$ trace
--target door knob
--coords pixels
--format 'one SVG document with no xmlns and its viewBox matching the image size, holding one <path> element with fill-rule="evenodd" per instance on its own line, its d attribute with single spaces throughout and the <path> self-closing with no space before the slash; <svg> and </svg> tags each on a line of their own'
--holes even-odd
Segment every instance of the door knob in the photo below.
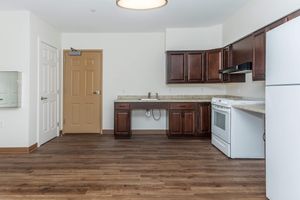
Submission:
<svg viewBox="0 0 300 200">
<path fill-rule="evenodd" d="M 42 102 L 44 100 L 48 100 L 48 98 L 46 97 L 41 97 Z"/>
<path fill-rule="evenodd" d="M 101 91 L 99 90 L 97 90 L 92 93 L 96 95 L 101 95 Z"/>
</svg>

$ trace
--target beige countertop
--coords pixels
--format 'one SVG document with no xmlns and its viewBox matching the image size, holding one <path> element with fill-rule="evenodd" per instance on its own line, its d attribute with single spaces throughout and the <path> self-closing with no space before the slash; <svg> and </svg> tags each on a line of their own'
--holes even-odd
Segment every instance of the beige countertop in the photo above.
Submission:
<svg viewBox="0 0 300 200">
<path fill-rule="evenodd" d="M 265 114 L 265 104 L 252 104 L 250 105 L 235 105 L 232 107 L 239 109 L 247 111 L 254 112 L 262 114 Z"/>
<path fill-rule="evenodd" d="M 139 100 L 147 98 L 146 96 L 137 96 L 131 95 L 133 96 L 118 96 L 118 98 L 114 101 L 117 102 L 126 102 L 130 103 L 139 102 L 211 102 L 211 99 L 214 97 L 230 97 L 232 96 L 218 95 L 167 95 L 159 96 L 159 100 L 154 100 L 156 99 L 150 100 Z"/>
</svg>

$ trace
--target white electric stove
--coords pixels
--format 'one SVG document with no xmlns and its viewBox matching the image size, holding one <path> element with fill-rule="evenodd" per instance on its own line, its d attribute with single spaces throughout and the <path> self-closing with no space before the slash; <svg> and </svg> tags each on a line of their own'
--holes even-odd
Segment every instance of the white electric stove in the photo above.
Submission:
<svg viewBox="0 0 300 200">
<path fill-rule="evenodd" d="M 226 155 L 231 158 L 264 158 L 264 120 L 262 116 L 258 114 L 252 113 L 248 113 L 234 108 L 234 105 L 256 104 L 260 104 L 265 102 L 261 100 L 239 97 L 231 97 L 221 98 L 217 97 L 212 99 L 212 144 Z"/>
</svg>

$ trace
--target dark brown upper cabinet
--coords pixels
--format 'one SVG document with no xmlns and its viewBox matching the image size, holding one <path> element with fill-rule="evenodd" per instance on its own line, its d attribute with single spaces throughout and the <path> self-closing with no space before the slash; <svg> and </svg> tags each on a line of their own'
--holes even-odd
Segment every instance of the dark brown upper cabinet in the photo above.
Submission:
<svg viewBox="0 0 300 200">
<path fill-rule="evenodd" d="M 254 36 L 250 35 L 237 42 L 233 44 L 232 45 L 232 66 L 242 64 L 248 62 L 252 62 L 253 60 L 253 37 Z"/>
<path fill-rule="evenodd" d="M 266 58 L 266 33 L 264 29 L 253 34 L 253 67 L 252 72 L 254 82 L 255 81 L 265 80 Z"/>
<path fill-rule="evenodd" d="M 280 19 L 245 37 L 222 49 L 203 51 L 178 51 L 168 52 L 167 65 L 167 83 L 211 83 L 226 82 L 224 83 L 233 82 L 245 82 L 245 74 L 239 74 L 225 75 L 219 74 L 219 70 L 248 62 L 252 62 L 253 81 L 265 80 L 266 62 L 266 32 L 271 30 L 295 18 L 300 16 L 300 10 L 298 10 Z"/>
<path fill-rule="evenodd" d="M 186 53 L 187 71 L 187 82 L 193 83 L 194 82 L 198 83 L 204 81 L 204 53 L 202 52 L 188 52 Z"/>
<path fill-rule="evenodd" d="M 219 71 L 222 70 L 223 66 L 222 65 L 223 54 L 222 49 L 214 49 L 216 50 L 212 50 L 206 51 L 206 65 L 205 63 L 206 69 L 206 82 L 216 83 L 221 82 L 223 81 L 222 76 Z"/>
<path fill-rule="evenodd" d="M 167 52 L 167 83 L 202 83 L 204 80 L 204 55 L 205 55 L 203 51 L 171 51 Z"/>
<path fill-rule="evenodd" d="M 233 66 L 232 63 L 232 45 L 230 45 L 228 46 L 223 48 L 223 69 L 225 69 Z M 234 74 L 230 75 L 228 74 L 224 74 L 223 77 L 223 82 L 227 83 L 232 82 L 245 82 L 245 74 Z"/>
<path fill-rule="evenodd" d="M 287 16 L 287 21 L 289 21 L 295 18 L 300 16 L 300 10 L 298 10 L 294 12 Z"/>
<path fill-rule="evenodd" d="M 182 83 L 186 82 L 185 75 L 185 59 L 185 52 L 168 52 L 167 55 L 167 82 L 170 83 Z"/>
<path fill-rule="evenodd" d="M 274 22 L 266 27 L 266 31 L 269 31 L 287 22 L 288 18 L 286 17 L 281 19 L 280 19 Z"/>
</svg>

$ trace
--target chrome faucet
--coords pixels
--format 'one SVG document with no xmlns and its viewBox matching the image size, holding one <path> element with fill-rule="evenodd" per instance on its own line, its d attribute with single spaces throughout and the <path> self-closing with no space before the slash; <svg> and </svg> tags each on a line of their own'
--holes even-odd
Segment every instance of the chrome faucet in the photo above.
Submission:
<svg viewBox="0 0 300 200">
<path fill-rule="evenodd" d="M 157 92 L 156 93 L 156 99 L 159 99 L 159 96 Z"/>
<path fill-rule="evenodd" d="M 148 99 L 152 98 L 151 97 L 151 92 L 148 92 Z"/>
</svg>

